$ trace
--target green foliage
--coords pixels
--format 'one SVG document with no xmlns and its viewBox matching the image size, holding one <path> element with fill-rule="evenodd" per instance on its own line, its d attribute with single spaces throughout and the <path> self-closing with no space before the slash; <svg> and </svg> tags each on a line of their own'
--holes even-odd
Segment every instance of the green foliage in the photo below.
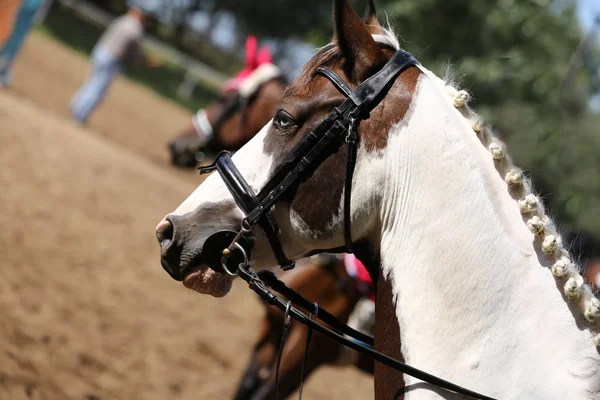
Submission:
<svg viewBox="0 0 600 400">
<path fill-rule="evenodd" d="M 246 30 L 257 35 L 283 38 L 291 36 L 302 36 L 304 32 L 323 26 L 330 26 L 330 23 L 323 25 L 324 17 L 331 15 L 331 3 L 326 1 L 312 0 L 266 0 L 250 1 L 228 0 L 214 1 L 214 11 L 220 11 L 224 10 L 234 12 Z"/>
</svg>

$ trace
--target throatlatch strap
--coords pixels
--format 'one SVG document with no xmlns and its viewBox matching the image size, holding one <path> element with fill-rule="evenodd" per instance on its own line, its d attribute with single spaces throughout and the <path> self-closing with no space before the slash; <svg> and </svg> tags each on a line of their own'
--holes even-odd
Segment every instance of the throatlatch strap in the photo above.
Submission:
<svg viewBox="0 0 600 400">
<path fill-rule="evenodd" d="M 346 159 L 347 159 L 344 195 L 344 227 L 345 249 L 346 253 L 353 253 L 353 247 L 351 223 L 351 203 L 352 183 L 356 160 L 357 146 L 358 135 L 356 131 L 358 122 L 355 118 L 351 118 L 346 139 L 347 145 L 347 152 Z"/>
</svg>

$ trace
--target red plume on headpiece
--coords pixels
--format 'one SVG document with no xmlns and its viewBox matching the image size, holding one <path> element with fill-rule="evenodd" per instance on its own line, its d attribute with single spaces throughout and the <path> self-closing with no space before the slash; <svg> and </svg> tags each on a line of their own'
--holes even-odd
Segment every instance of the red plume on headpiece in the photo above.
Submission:
<svg viewBox="0 0 600 400">
<path fill-rule="evenodd" d="M 258 49 L 258 42 L 255 36 L 249 35 L 246 40 L 245 53 L 245 68 L 237 74 L 234 78 L 224 84 L 223 91 L 235 90 L 243 80 L 249 76 L 256 69 L 263 64 L 272 63 L 272 58 L 271 53 L 268 47 L 264 46 Z"/>
<path fill-rule="evenodd" d="M 255 36 L 247 36 L 246 42 L 245 53 L 245 67 L 243 71 L 253 71 L 258 65 L 257 61 L 258 49 L 258 42 Z"/>
</svg>

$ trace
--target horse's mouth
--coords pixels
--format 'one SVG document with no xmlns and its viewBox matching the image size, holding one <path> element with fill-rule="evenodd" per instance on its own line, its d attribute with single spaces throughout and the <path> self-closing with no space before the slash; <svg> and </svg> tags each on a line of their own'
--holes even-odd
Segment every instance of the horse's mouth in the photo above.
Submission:
<svg viewBox="0 0 600 400">
<path fill-rule="evenodd" d="M 187 269 L 184 274 L 183 281 L 183 285 L 187 288 L 203 294 L 208 294 L 217 297 L 223 297 L 230 291 L 234 277 L 227 274 L 217 272 L 209 268 L 205 263 L 199 266 Z"/>
</svg>

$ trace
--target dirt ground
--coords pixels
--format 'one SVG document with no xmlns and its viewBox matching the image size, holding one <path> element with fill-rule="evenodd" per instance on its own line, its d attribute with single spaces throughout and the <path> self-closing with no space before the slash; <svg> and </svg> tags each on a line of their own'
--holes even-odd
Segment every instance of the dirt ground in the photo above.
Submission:
<svg viewBox="0 0 600 400">
<path fill-rule="evenodd" d="M 120 399 L 230 399 L 246 362 L 263 307 L 240 282 L 224 300 L 204 297 L 187 290 L 163 273 L 153 231 L 158 220 L 186 197 L 200 180 L 196 175 L 169 169 L 163 143 L 188 122 L 189 112 L 141 87 L 120 78 L 87 129 L 68 120 L 68 99 L 86 74 L 87 64 L 85 58 L 36 33 L 29 40 L 15 68 L 13 87 L 0 93 L 0 399 L 57 399 L 97 400 Z M 305 399 L 363 399 L 372 397 L 372 378 L 352 369 L 324 368 L 308 381 Z"/>
<path fill-rule="evenodd" d="M 111 87 L 104 101 L 92 115 L 86 130 L 109 139 L 118 146 L 127 148 L 150 159 L 154 163 L 163 167 L 170 167 L 166 147 L 167 142 L 190 124 L 191 115 L 189 111 L 175 103 L 157 95 L 149 89 L 119 76 Z M 16 95 L 29 98 L 43 108 L 71 121 L 69 111 L 70 99 L 87 77 L 89 64 L 86 57 L 41 34 L 33 33 L 28 40 L 15 64 L 10 92 Z M 181 176 L 197 183 L 197 176 L 186 171 L 176 171 Z"/>
</svg>

